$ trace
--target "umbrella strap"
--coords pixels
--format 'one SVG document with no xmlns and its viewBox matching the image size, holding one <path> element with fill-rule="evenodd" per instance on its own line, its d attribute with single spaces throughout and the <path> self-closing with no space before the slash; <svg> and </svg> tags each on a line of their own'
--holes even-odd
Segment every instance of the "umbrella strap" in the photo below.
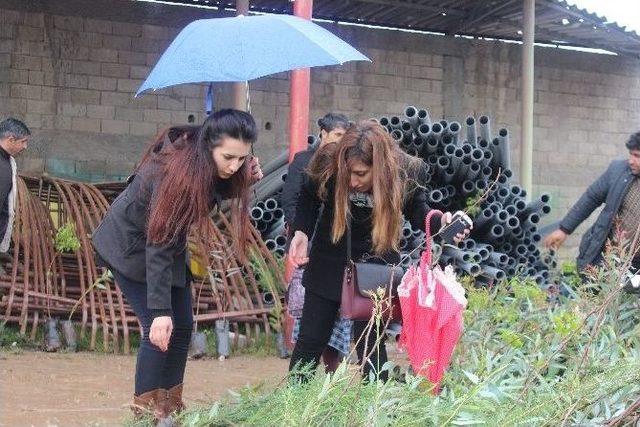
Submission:
<svg viewBox="0 0 640 427">
<path fill-rule="evenodd" d="M 425 248 L 422 254 L 421 261 L 428 266 L 431 266 L 432 258 L 432 240 L 431 227 L 430 225 L 432 217 L 437 214 L 443 215 L 443 213 L 436 209 L 430 210 L 425 219 Z"/>
</svg>

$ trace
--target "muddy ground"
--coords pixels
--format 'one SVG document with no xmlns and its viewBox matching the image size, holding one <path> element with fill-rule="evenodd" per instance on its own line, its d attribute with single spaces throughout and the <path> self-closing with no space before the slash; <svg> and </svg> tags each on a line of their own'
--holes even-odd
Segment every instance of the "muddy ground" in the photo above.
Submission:
<svg viewBox="0 0 640 427">
<path fill-rule="evenodd" d="M 129 414 L 128 404 L 132 397 L 135 356 L 123 356 L 95 353 L 49 353 L 24 351 L 20 353 L 0 352 L 0 426 L 120 426 Z M 229 389 L 237 389 L 249 384 L 255 384 L 265 381 L 272 383 L 279 381 L 286 373 L 288 361 L 272 357 L 243 356 L 220 361 L 213 359 L 189 361 L 187 365 L 184 397 L 187 405 L 211 401 L 225 395 Z"/>
</svg>

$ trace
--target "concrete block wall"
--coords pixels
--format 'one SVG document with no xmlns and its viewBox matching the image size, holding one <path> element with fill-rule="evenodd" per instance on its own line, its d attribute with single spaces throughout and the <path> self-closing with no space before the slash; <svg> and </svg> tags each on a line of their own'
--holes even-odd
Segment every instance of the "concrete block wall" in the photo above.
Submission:
<svg viewBox="0 0 640 427">
<path fill-rule="evenodd" d="M 4 0 L 0 5 L 0 116 L 13 115 L 24 119 L 34 131 L 34 145 L 20 160 L 22 170 L 49 173 L 89 180 L 122 179 L 131 171 L 145 146 L 155 133 L 169 125 L 204 121 L 204 85 L 183 86 L 134 98 L 134 93 L 166 47 L 181 28 L 193 19 L 218 16 L 216 12 L 122 0 L 94 0 L 89 4 L 80 0 L 23 2 L 19 0 Z M 368 55 L 373 61 L 312 70 L 311 129 L 316 132 L 315 120 L 329 110 L 345 113 L 355 120 L 401 113 L 407 104 L 427 107 L 434 119 L 490 115 L 494 131 L 506 126 L 511 131 L 513 170 L 519 170 L 520 96 L 520 45 L 327 24 L 329 29 Z M 640 63 L 633 59 L 536 47 L 534 158 L 534 193 L 552 192 L 554 212 L 551 219 L 559 218 L 613 158 L 625 155 L 624 140 L 640 127 Z M 287 72 L 250 82 L 251 108 L 261 130 L 256 152 L 266 162 L 288 146 L 289 83 Z M 217 84 L 215 88 L 216 107 L 231 105 L 229 85 Z M 569 253 L 576 244 L 577 236 L 570 239 Z"/>
</svg>

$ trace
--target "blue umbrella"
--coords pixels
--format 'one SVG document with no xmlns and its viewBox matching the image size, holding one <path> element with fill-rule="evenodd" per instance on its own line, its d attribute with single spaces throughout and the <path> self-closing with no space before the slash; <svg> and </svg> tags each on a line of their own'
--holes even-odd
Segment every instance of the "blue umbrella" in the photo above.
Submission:
<svg viewBox="0 0 640 427">
<path fill-rule="evenodd" d="M 327 30 L 307 20 L 288 15 L 262 15 L 258 16 L 208 19 L 194 21 L 182 30 L 163 54 L 145 81 L 139 89 L 136 96 L 150 89 L 155 90 L 181 84 L 213 82 L 242 82 L 285 71 L 302 68 L 342 64 L 349 61 L 370 61 L 366 56 Z"/>
</svg>

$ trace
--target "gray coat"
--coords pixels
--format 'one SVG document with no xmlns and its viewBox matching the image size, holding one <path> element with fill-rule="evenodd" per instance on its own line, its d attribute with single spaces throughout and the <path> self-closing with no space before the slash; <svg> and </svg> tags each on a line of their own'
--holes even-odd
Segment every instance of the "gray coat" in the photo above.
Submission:
<svg viewBox="0 0 640 427">
<path fill-rule="evenodd" d="M 571 233 L 601 205 L 605 204 L 604 208 L 593 225 L 589 228 L 583 236 L 579 248 L 579 254 L 577 260 L 577 269 L 582 270 L 588 266 L 598 264 L 602 259 L 602 252 L 621 204 L 628 191 L 633 180 L 633 176 L 626 160 L 616 160 L 611 163 L 606 171 L 592 184 L 575 204 L 560 223 L 560 229 L 569 234 Z"/>
<path fill-rule="evenodd" d="M 156 245 L 147 241 L 146 226 L 150 207 L 157 196 L 157 187 L 160 183 L 159 177 L 155 174 L 156 166 L 148 166 L 141 168 L 127 187 L 114 201 L 100 224 L 93 234 L 92 239 L 95 250 L 106 264 L 131 280 L 147 284 L 147 307 L 158 314 L 168 314 L 171 310 L 171 287 L 185 287 L 187 283 L 187 263 L 186 236 L 182 236 L 172 243 L 164 245 Z"/>
</svg>

